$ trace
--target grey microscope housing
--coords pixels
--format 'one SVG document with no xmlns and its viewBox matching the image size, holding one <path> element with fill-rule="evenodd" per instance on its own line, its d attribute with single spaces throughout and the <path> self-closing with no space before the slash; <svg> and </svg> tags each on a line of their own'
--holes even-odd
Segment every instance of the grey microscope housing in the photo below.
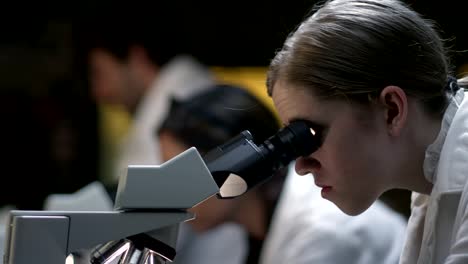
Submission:
<svg viewBox="0 0 468 264">
<path fill-rule="evenodd" d="M 126 174 L 120 178 L 114 211 L 103 212 L 75 211 L 11 211 L 7 231 L 7 238 L 4 259 L 4 264 L 26 264 L 33 263 L 56 264 L 64 264 L 68 255 L 82 249 L 91 248 L 109 241 L 116 240 L 137 234 L 146 233 L 170 247 L 175 248 L 179 223 L 193 219 L 193 215 L 185 210 L 216 194 L 219 190 L 203 160 L 195 148 L 191 148 L 165 163 L 159 166 L 129 166 Z M 165 256 L 170 260 L 174 256 Z"/>
<path fill-rule="evenodd" d="M 159 252 L 162 258 L 171 261 L 175 256 L 175 247 L 179 223 L 194 218 L 186 210 L 214 195 L 220 198 L 232 198 L 240 195 L 271 177 L 274 172 L 284 167 L 297 157 L 309 155 L 320 147 L 322 140 L 321 126 L 305 121 L 294 121 L 260 144 L 254 143 L 252 135 L 247 131 L 209 152 L 203 159 L 195 148 L 191 148 L 159 166 L 129 166 L 126 174 L 120 177 L 114 211 L 106 212 L 27 211 L 11 211 L 4 257 L 4 264 L 25 264 L 34 263 L 63 264 L 69 254 L 81 249 L 89 248 L 110 241 L 142 235 L 150 241 L 157 240 L 160 245 L 164 245 L 164 253 Z"/>
</svg>

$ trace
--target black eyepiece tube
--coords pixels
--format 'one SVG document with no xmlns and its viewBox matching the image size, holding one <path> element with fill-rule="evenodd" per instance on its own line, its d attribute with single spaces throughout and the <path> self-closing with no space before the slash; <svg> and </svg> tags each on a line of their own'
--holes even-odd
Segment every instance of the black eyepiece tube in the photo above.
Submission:
<svg viewBox="0 0 468 264">
<path fill-rule="evenodd" d="M 308 156 L 319 148 L 321 144 L 321 131 L 319 127 L 304 121 L 294 121 L 277 132 L 277 133 L 258 145 L 253 142 L 253 138 L 249 131 L 244 131 L 233 139 L 207 153 L 204 157 L 205 162 L 213 177 L 220 188 L 220 192 L 217 194 L 219 198 L 232 198 L 240 195 L 255 186 L 267 180 L 278 170 L 286 166 L 292 161 L 301 156 Z"/>
</svg>

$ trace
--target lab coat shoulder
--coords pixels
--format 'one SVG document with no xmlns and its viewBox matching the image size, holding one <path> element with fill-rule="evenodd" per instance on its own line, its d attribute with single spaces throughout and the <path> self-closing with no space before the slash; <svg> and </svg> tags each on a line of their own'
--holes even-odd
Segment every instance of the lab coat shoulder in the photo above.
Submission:
<svg viewBox="0 0 468 264">
<path fill-rule="evenodd" d="M 465 93 L 448 131 L 440 156 L 437 173 L 437 179 L 432 196 L 434 196 L 433 202 L 439 206 L 434 206 L 436 209 L 434 214 L 428 213 L 428 217 L 435 220 L 433 226 L 427 226 L 435 229 L 434 234 L 444 240 L 435 242 L 436 253 L 434 259 L 437 263 L 441 259 L 445 258 L 444 248 L 450 245 L 447 256 L 444 263 L 468 263 L 468 155 L 468 98 Z M 446 238 L 442 234 L 448 234 Z"/>
<path fill-rule="evenodd" d="M 292 226 L 289 236 L 285 240 L 285 258 L 283 263 L 290 261 L 296 263 L 354 263 L 358 264 L 373 263 L 397 263 L 401 250 L 405 228 L 405 223 L 404 219 L 379 202 L 378 202 L 366 212 L 361 215 L 353 217 L 344 214 L 332 204 L 321 207 L 331 209 L 310 217 L 304 217 Z"/>
<path fill-rule="evenodd" d="M 421 264 L 436 263 L 455 264 L 468 263 L 468 154 L 468 100 L 464 91 L 460 90 L 452 99 L 444 115 L 439 135 L 433 144 L 429 146 L 426 152 L 425 167 L 425 175 L 434 185 L 430 195 L 425 195 L 414 193 L 412 205 L 412 214 L 409 221 L 407 238 L 400 264 L 415 263 Z"/>
<path fill-rule="evenodd" d="M 458 226 L 458 230 L 454 235 L 451 248 L 450 253 L 445 263 L 448 264 L 455 264 L 468 263 L 468 180 L 464 187 L 458 210 L 457 218 L 459 221 L 455 224 Z"/>
</svg>

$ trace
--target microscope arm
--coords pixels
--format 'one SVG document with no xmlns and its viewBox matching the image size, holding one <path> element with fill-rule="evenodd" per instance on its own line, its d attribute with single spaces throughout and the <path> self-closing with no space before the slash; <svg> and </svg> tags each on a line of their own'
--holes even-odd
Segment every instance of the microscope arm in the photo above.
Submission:
<svg viewBox="0 0 468 264">
<path fill-rule="evenodd" d="M 201 157 L 195 148 L 191 148 L 160 166 L 134 165 L 129 166 L 126 174 L 120 178 L 115 207 L 116 211 L 105 212 L 49 211 L 11 211 L 4 261 L 5 264 L 24 264 L 33 262 L 38 263 L 63 264 L 68 254 L 80 249 L 89 248 L 101 243 L 120 239 L 138 234 L 145 233 L 171 247 L 175 248 L 177 234 L 179 223 L 193 219 L 193 214 L 185 211 L 220 191 Z"/>
<path fill-rule="evenodd" d="M 104 242 L 154 230 L 162 230 L 164 237 L 168 235 L 164 229 L 178 224 L 185 221 L 193 219 L 193 214 L 181 211 L 165 212 L 89 212 L 43 211 L 11 211 L 10 222 L 7 239 L 7 246 L 4 257 L 4 264 L 24 264 L 32 262 L 54 264 L 63 264 L 68 254 L 80 249 L 92 247 Z M 163 241 L 168 244 L 170 238 Z"/>
</svg>

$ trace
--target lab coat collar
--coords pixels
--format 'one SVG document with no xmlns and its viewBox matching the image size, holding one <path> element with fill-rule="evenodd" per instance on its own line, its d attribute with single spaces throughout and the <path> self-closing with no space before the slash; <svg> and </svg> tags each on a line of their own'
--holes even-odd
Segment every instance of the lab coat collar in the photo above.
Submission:
<svg viewBox="0 0 468 264">
<path fill-rule="evenodd" d="M 425 153 L 425 158 L 423 166 L 424 175 L 429 182 L 434 183 L 437 181 L 436 173 L 441 151 L 443 146 L 449 129 L 453 119 L 464 97 L 464 89 L 460 89 L 452 98 L 449 105 L 446 110 L 442 119 L 441 128 L 437 137 L 435 141 L 430 145 L 428 147 Z"/>
<path fill-rule="evenodd" d="M 435 256 L 440 256 L 439 248 L 434 238 L 437 223 L 436 218 L 439 213 L 439 204 L 443 195 L 461 190 L 466 179 L 465 170 L 465 161 L 468 154 L 465 150 L 468 149 L 466 145 L 468 134 L 463 131 L 468 131 L 468 124 L 465 123 L 468 118 L 468 101 L 464 99 L 464 92 L 461 88 L 453 97 L 443 117 L 440 132 L 434 143 L 429 146 L 426 152 L 426 156 L 423 167 L 425 176 L 434 186 L 430 196 L 428 195 L 413 192 L 411 205 L 412 211 L 408 224 L 407 231 L 407 237 L 400 261 L 400 264 L 418 263 L 431 263 Z M 441 208 L 445 208 L 443 204 Z"/>
</svg>

